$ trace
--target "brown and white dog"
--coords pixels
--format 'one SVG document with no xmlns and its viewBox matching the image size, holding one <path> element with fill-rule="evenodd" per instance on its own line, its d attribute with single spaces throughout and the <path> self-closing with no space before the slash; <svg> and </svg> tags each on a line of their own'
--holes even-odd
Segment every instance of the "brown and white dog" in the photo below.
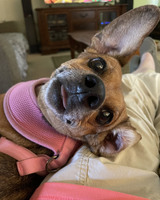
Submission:
<svg viewBox="0 0 160 200">
<path fill-rule="evenodd" d="M 46 121 L 60 133 L 88 144 L 92 152 L 99 156 L 114 156 L 121 151 L 135 144 L 142 138 L 131 125 L 126 112 L 126 108 L 121 88 L 121 80 L 122 76 L 120 63 L 124 57 L 131 56 L 138 48 L 141 44 L 143 40 L 154 28 L 157 24 L 160 18 L 160 11 L 158 7 L 149 5 L 151 6 L 145 6 L 132 10 L 117 18 L 92 38 L 91 46 L 89 47 L 75 59 L 65 62 L 54 72 L 46 83 L 36 88 L 37 100 L 40 109 Z M 5 200 L 9 199 L 16 200 L 24 200 L 29 198 L 43 178 L 35 174 L 24 176 L 19 176 L 16 166 L 16 160 L 0 152 L 0 199 Z M 0 135 L 10 140 L 19 145 L 26 147 L 31 150 L 36 154 L 51 154 L 50 150 L 46 148 L 34 143 L 23 137 L 13 129 L 7 120 L 3 110 L 3 103 L 4 95 L 0 95 Z"/>
</svg>

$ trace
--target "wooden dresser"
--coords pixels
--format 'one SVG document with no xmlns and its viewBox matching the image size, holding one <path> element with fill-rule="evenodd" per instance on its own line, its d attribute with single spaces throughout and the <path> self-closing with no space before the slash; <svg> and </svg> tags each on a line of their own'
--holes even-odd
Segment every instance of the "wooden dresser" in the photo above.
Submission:
<svg viewBox="0 0 160 200">
<path fill-rule="evenodd" d="M 82 31 L 87 30 L 99 30 L 101 29 L 115 18 L 127 11 L 127 4 L 118 5 L 102 6 L 90 6 L 68 7 L 62 7 L 50 8 L 36 9 L 37 14 L 39 33 L 41 54 L 47 54 L 56 52 L 61 49 L 69 48 L 68 32 Z"/>
</svg>

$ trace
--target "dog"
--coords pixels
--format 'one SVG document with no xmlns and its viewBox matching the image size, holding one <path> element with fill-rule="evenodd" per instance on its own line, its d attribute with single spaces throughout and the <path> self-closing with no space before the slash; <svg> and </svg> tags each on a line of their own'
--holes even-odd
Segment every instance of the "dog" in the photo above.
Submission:
<svg viewBox="0 0 160 200">
<path fill-rule="evenodd" d="M 25 126 L 25 131 L 33 131 L 35 123 L 39 131 L 54 127 L 57 132 L 68 138 L 72 138 L 76 141 L 79 141 L 88 145 L 93 153 L 97 155 L 106 157 L 115 156 L 121 151 L 134 145 L 141 139 L 140 135 L 131 124 L 127 115 L 126 108 L 121 87 L 122 72 L 121 71 L 121 65 L 123 58 L 130 57 L 139 47 L 144 39 L 156 26 L 160 18 L 160 11 L 158 7 L 151 5 L 147 5 L 132 10 L 115 19 L 101 31 L 92 38 L 91 45 L 88 47 L 75 59 L 70 60 L 62 64 L 59 68 L 54 71 L 49 79 L 44 79 L 37 82 L 28 82 L 32 87 L 24 92 L 27 83 L 23 83 L 18 86 L 20 93 L 17 93 L 16 86 L 10 89 L 7 93 L 0 96 L 0 111 L 1 115 L 0 126 L 0 148 L 5 141 L 5 152 L 9 152 L 10 146 L 19 145 L 15 147 L 21 152 L 21 146 L 30 150 L 37 155 L 45 154 L 52 157 L 50 161 L 46 160 L 45 166 L 48 167 L 48 164 L 54 159 L 58 160 L 61 156 L 59 154 L 52 158 L 53 153 L 49 147 L 45 144 L 46 140 L 52 145 L 52 141 L 46 139 L 48 135 L 41 137 L 36 144 L 34 135 L 19 134 Z M 24 200 L 29 199 L 37 186 L 41 183 L 43 176 L 34 173 L 24 176 L 20 176 L 18 172 L 15 159 L 5 153 L 0 149 L 0 199 L 5 200 L 10 199 L 15 200 L 19 199 Z M 43 127 L 38 121 L 34 121 L 28 112 L 33 114 L 37 112 L 43 117 L 39 120 L 45 125 Z M 27 98 L 32 98 L 32 105 L 26 103 Z M 30 96 L 30 90 L 35 93 L 36 99 Z M 24 112 L 22 116 L 24 120 L 21 120 L 21 115 L 17 114 L 17 109 L 19 113 Z M 16 109 L 14 117 L 10 111 Z M 22 124 L 21 128 L 17 127 L 17 123 Z M 35 132 L 37 138 L 39 132 Z M 11 150 L 11 154 L 14 154 L 14 150 Z M 60 141 L 58 138 L 55 143 Z M 72 144 L 72 140 L 68 144 Z M 41 145 L 44 141 L 45 145 Z M 21 171 L 21 164 L 19 168 Z"/>
</svg>

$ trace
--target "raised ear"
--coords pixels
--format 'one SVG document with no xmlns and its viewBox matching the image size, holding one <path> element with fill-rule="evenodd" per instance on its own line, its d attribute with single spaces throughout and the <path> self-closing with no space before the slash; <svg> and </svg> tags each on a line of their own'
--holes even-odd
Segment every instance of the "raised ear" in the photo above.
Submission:
<svg viewBox="0 0 160 200">
<path fill-rule="evenodd" d="M 141 44 L 144 38 L 154 29 L 158 22 L 160 18 L 160 9 L 157 7 L 153 5 L 149 5 L 145 6 L 139 7 L 128 12 L 115 19 L 100 32 L 95 35 L 92 39 L 91 45 L 88 49 L 88 51 L 91 50 L 91 51 L 96 50 L 96 53 L 108 54 L 109 55 L 118 58 L 118 57 L 127 56 L 133 53 Z"/>
</svg>

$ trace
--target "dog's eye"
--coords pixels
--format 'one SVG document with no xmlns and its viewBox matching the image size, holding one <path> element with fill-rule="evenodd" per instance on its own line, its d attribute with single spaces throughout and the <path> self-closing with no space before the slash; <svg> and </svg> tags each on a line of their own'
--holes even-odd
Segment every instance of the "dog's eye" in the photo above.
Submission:
<svg viewBox="0 0 160 200">
<path fill-rule="evenodd" d="M 105 109 L 102 109 L 101 111 L 96 118 L 96 120 L 99 124 L 104 125 L 104 124 L 108 124 L 112 121 L 113 117 L 113 113 L 112 112 Z"/>
<path fill-rule="evenodd" d="M 106 67 L 106 63 L 105 60 L 100 57 L 96 57 L 98 58 L 93 58 L 89 60 L 88 65 L 90 68 L 99 73 L 102 73 Z"/>
</svg>

